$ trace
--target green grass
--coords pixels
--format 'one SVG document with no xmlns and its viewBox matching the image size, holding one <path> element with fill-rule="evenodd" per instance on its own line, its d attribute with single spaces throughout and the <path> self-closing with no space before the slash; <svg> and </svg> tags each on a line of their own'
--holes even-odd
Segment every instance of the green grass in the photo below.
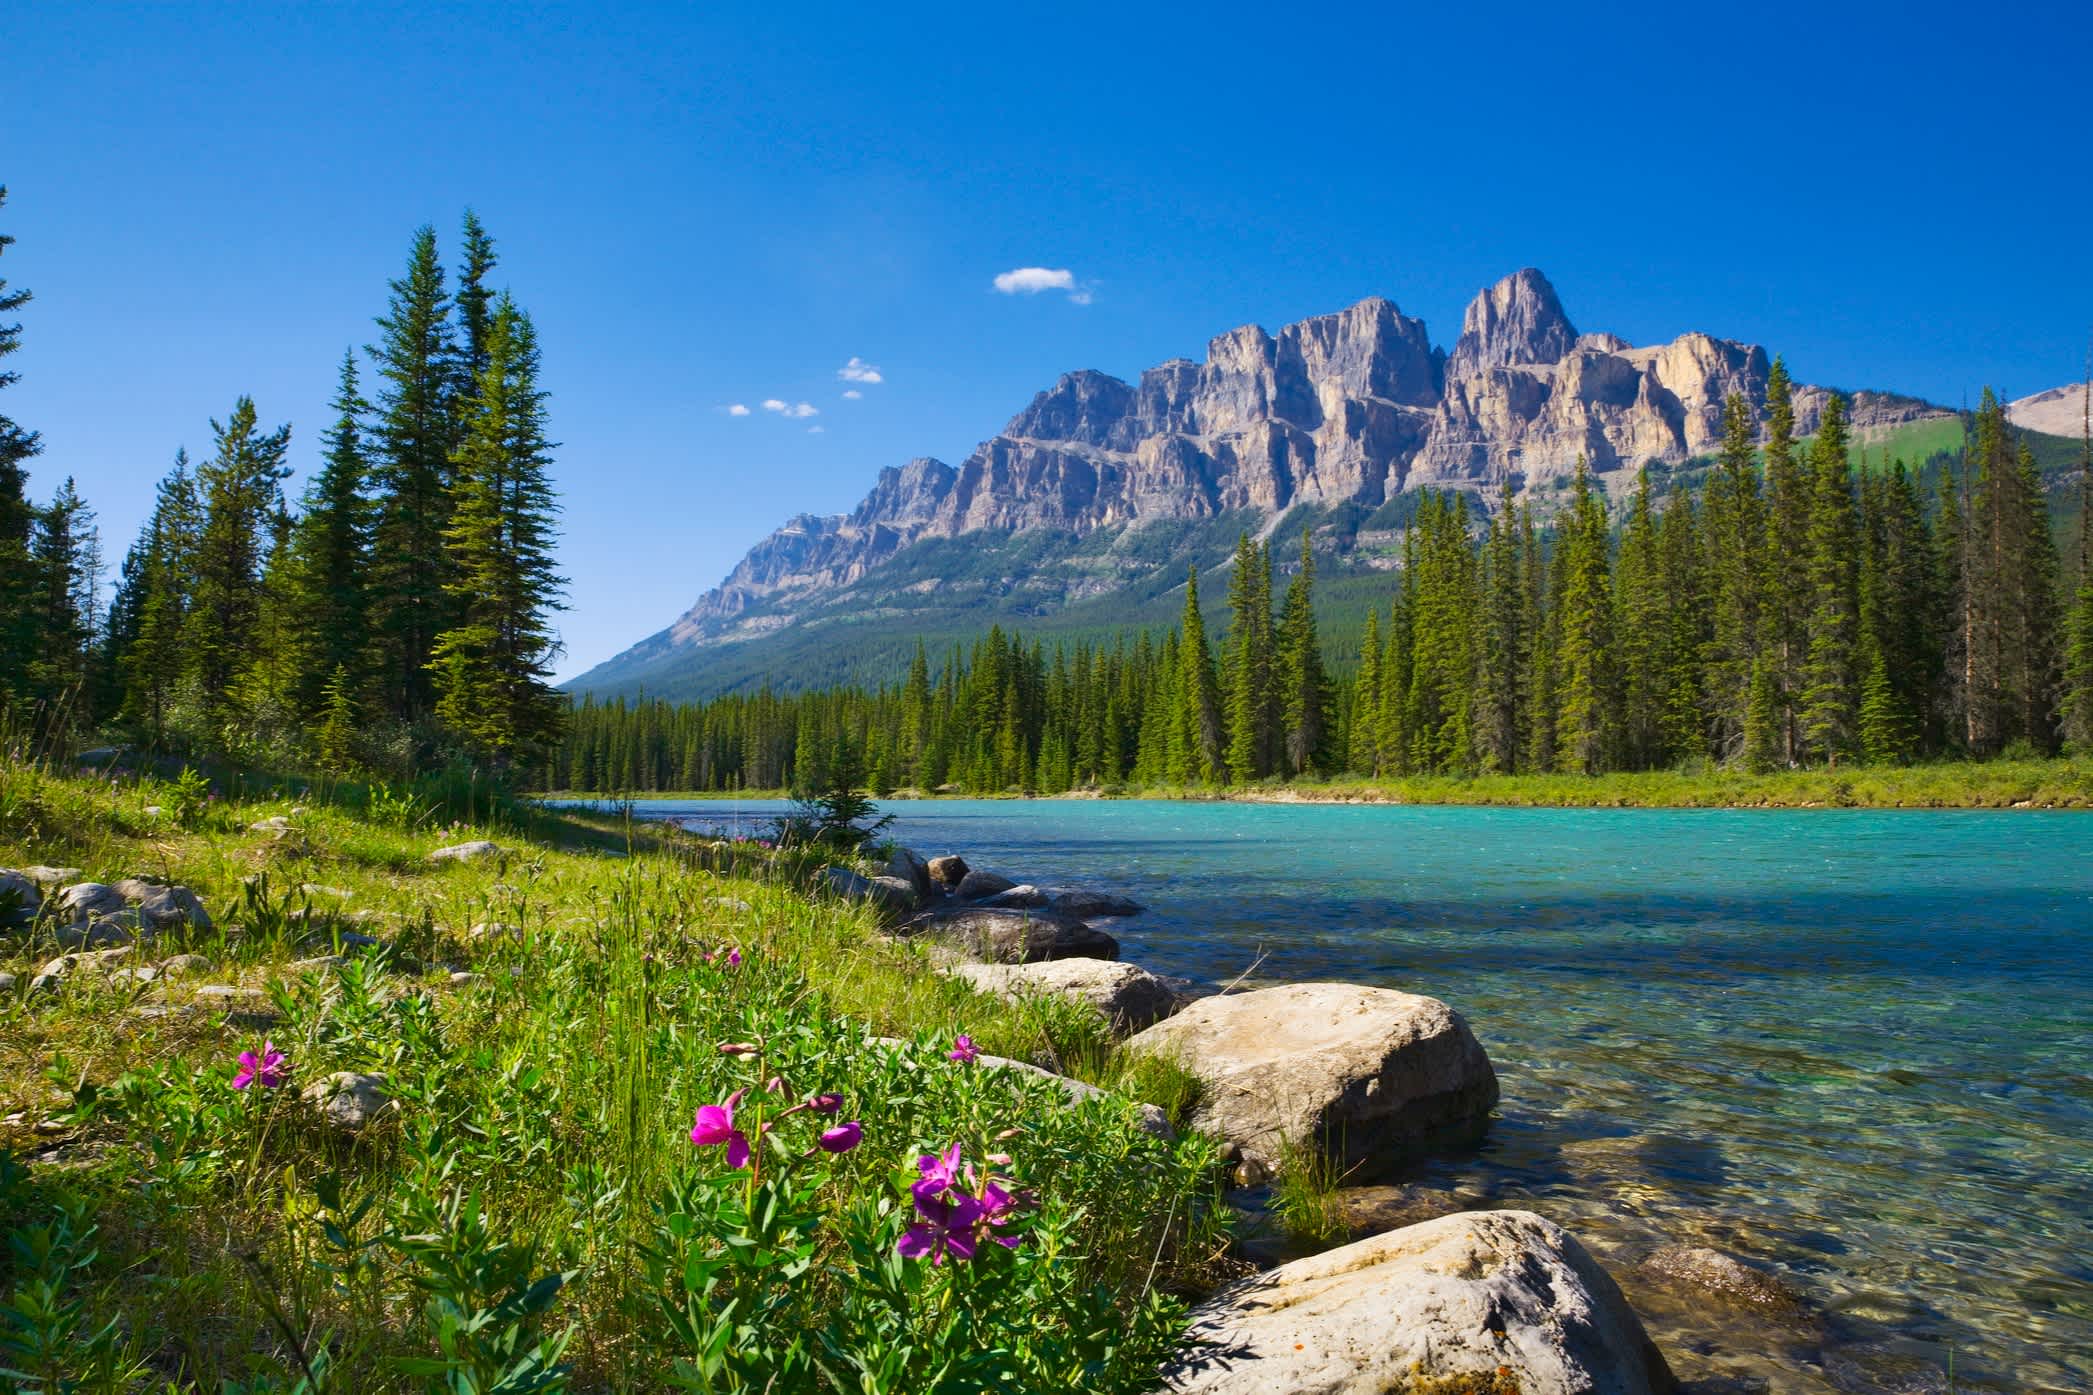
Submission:
<svg viewBox="0 0 2093 1395">
<path fill-rule="evenodd" d="M 490 823 L 426 829 L 318 801 L 211 802 L 185 828 L 166 814 L 168 786 L 66 779 L 0 766 L 0 866 L 79 865 L 90 880 L 151 873 L 201 893 L 215 928 L 166 934 L 133 958 L 197 951 L 215 966 L 202 978 L 139 984 L 76 972 L 51 994 L 0 994 L 0 1223 L 21 1244 L 0 1261 L 0 1362 L 85 1391 L 784 1390 L 1144 1389 L 1227 1244 L 1215 1148 L 1196 1136 L 1165 1143 L 1137 1129 L 1131 1098 L 1145 1096 L 1181 1115 L 1195 1096 L 1181 1069 L 1124 1057 L 1095 1013 L 1055 999 L 1008 1004 L 931 972 L 919 951 L 879 939 L 865 910 L 805 893 L 805 866 L 750 859 L 718 872 L 700 846 L 662 827 L 517 809 Z M 1017 1250 L 986 1244 L 973 1264 L 897 1259 L 919 1155 L 952 1144 L 1029 1192 Z M 694 1110 L 742 1090 L 743 1127 L 817 1092 L 842 1095 L 840 1114 L 784 1117 L 757 1175 L 688 1140 Z M 292 1091 L 337 1069 L 382 1072 L 400 1112 L 352 1140 L 326 1129 Z M 960 1030 L 989 1051 L 1065 1070 L 1122 1093 L 1071 1108 L 1051 1083 L 951 1063 L 944 1054 Z M 269 1038 L 290 1057 L 291 1087 L 233 1091 L 234 1057 Z M 299 969 L 308 936 L 352 929 L 381 935 L 384 951 Z M 55 950 L 47 927 L 0 941 L 0 969 L 28 978 Z M 430 849 L 477 836 L 511 849 L 499 863 L 430 864 Z M 861 1121 L 864 1143 L 834 1156 L 812 1146 L 816 1131 L 841 1118 Z M 207 983 L 266 994 L 232 1021 L 196 994 Z M 292 826 L 281 839 L 248 826 L 276 813 Z M 756 1056 L 721 1054 L 722 1041 L 760 1045 Z"/>
</svg>

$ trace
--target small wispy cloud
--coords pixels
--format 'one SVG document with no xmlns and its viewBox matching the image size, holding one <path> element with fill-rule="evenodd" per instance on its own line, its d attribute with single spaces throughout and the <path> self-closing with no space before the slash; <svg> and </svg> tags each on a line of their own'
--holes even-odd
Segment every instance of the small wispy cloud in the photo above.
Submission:
<svg viewBox="0 0 2093 1395">
<path fill-rule="evenodd" d="M 747 405 L 737 402 L 723 406 L 721 410 L 731 417 L 745 417 L 751 414 L 750 409 Z"/>
<path fill-rule="evenodd" d="M 763 410 L 790 418 L 806 418 L 818 415 L 818 409 L 806 402 L 790 403 L 781 399 L 773 398 L 764 400 L 761 404 Z"/>
<path fill-rule="evenodd" d="M 852 388 L 844 391 L 841 395 L 845 400 L 859 400 L 863 398 L 863 394 L 860 390 Z"/>
<path fill-rule="evenodd" d="M 1088 305 L 1092 300 L 1091 287 L 1078 283 L 1071 269 L 1032 266 L 1016 268 L 996 275 L 993 279 L 994 290 L 1007 295 L 1034 295 L 1048 291 L 1063 291 L 1072 303 Z"/>
<path fill-rule="evenodd" d="M 850 382 L 868 384 L 878 384 L 883 382 L 883 376 L 879 368 L 854 355 L 837 373 L 839 379 Z"/>
<path fill-rule="evenodd" d="M 826 428 L 818 424 L 808 428 L 808 434 L 823 434 Z"/>
</svg>

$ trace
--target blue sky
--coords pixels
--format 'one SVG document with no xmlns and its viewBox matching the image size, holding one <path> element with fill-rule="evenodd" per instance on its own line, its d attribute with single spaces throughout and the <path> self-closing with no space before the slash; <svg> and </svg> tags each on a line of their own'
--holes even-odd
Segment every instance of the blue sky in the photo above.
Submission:
<svg viewBox="0 0 2093 1395">
<path fill-rule="evenodd" d="M 1578 325 L 1650 343 L 1693 327 L 1778 348 L 1806 381 L 1900 388 L 1955 404 L 1992 381 L 2017 397 L 2076 377 L 2093 323 L 2093 138 L 2084 107 L 2092 29 L 2083 5 L 1774 7 L 1496 6 L 915 7 L 117 6 L 25 0 L 0 19 L 9 90 L 0 126 L 7 278 L 35 291 L 6 412 L 46 436 L 33 487 L 75 474 L 120 557 L 178 444 L 198 453 L 238 392 L 293 429 L 300 472 L 313 464 L 341 350 L 366 341 L 416 225 L 435 223 L 449 255 L 468 204 L 498 239 L 504 283 L 535 313 L 546 352 L 572 586 L 564 676 L 664 626 L 785 516 L 850 508 L 880 468 L 925 453 L 956 462 L 1063 370 L 1088 366 L 1128 376 L 1243 322 L 1273 325 L 1385 293 L 1449 344 L 1475 289 L 1524 264 L 1546 270 Z M 996 276 L 1026 266 L 1068 271 L 1075 291 L 997 292 Z M 856 358 L 879 382 L 838 376 Z"/>
</svg>

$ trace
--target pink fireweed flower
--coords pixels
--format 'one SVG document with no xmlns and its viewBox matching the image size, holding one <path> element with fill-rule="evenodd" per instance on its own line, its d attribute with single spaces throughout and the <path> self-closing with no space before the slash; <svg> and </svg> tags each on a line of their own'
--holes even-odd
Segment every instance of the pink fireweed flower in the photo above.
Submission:
<svg viewBox="0 0 2093 1395">
<path fill-rule="evenodd" d="M 757 1054 L 761 1049 L 753 1043 L 723 1042 L 718 1045 L 717 1050 L 721 1055 L 738 1056 Z"/>
<path fill-rule="evenodd" d="M 962 1176 L 961 1147 L 956 1141 L 949 1149 L 940 1154 L 918 1156 L 919 1181 L 911 1185 L 912 1192 L 919 1200 L 927 1196 L 934 1197 L 956 1185 Z"/>
<path fill-rule="evenodd" d="M 738 1169 L 747 1165 L 752 1154 L 746 1135 L 734 1125 L 734 1112 L 744 1092 L 738 1090 L 721 1105 L 702 1106 L 697 1109 L 690 1137 L 692 1144 L 698 1146 L 726 1145 L 726 1160 L 729 1168 Z"/>
<path fill-rule="evenodd" d="M 742 956 L 738 948 L 730 947 L 724 947 L 721 952 L 721 962 L 728 968 L 738 968 L 742 962 Z"/>
<path fill-rule="evenodd" d="M 975 1227 L 982 1217 L 981 1203 L 965 1194 L 954 1197 L 923 1196 L 919 1190 L 914 1202 L 922 1220 L 906 1229 L 896 1243 L 896 1253 L 904 1258 L 928 1258 L 933 1265 L 941 1264 L 947 1256 L 970 1261 L 976 1253 Z"/>
<path fill-rule="evenodd" d="M 948 1059 L 964 1064 L 972 1063 L 981 1054 L 969 1035 L 961 1034 L 956 1038 L 954 1049 L 948 1053 Z"/>
<path fill-rule="evenodd" d="M 998 1185 L 994 1179 L 988 1179 L 981 1188 L 977 1201 L 981 1214 L 981 1229 L 987 1238 L 1007 1248 L 1016 1249 L 1022 1240 L 1021 1236 L 996 1234 L 992 1228 L 999 1228 L 1014 1224 L 1018 1217 L 1019 1203 L 1018 1199 Z"/>
<path fill-rule="evenodd" d="M 265 1088 L 273 1088 L 282 1084 L 287 1076 L 287 1055 L 273 1047 L 273 1042 L 265 1040 L 260 1057 L 251 1051 L 242 1051 L 238 1058 L 241 1068 L 231 1082 L 233 1088 L 243 1090 L 257 1082 Z"/>
<path fill-rule="evenodd" d="M 826 1093 L 814 1096 L 804 1103 L 806 1108 L 820 1114 L 831 1115 L 839 1112 L 844 1099 L 840 1094 Z"/>
<path fill-rule="evenodd" d="M 848 1121 L 821 1133 L 817 1141 L 818 1147 L 826 1152 L 838 1154 L 850 1151 L 858 1146 L 862 1139 L 862 1124 L 858 1121 Z"/>
</svg>

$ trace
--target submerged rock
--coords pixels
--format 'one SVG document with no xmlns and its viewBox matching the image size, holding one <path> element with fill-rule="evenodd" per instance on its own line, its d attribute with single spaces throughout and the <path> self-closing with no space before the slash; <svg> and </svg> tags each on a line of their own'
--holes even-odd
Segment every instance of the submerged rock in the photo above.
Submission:
<svg viewBox="0 0 2093 1395">
<path fill-rule="evenodd" d="M 1164 1374 L 1164 1389 L 1184 1395 L 1369 1395 L 1443 1389 L 1491 1395 L 1659 1395 L 1674 1388 L 1673 1374 L 1611 1277 L 1564 1229 L 1528 1211 L 1461 1212 L 1289 1263 L 1224 1291 L 1195 1311 L 1186 1346 Z"/>
<path fill-rule="evenodd" d="M 1177 1011 L 1179 996 L 1160 978 L 1135 964 L 1091 958 L 1069 958 L 1024 964 L 959 964 L 949 972 L 983 990 L 1013 999 L 1032 994 L 1050 994 L 1088 1003 L 1105 1016 L 1119 1033 L 1139 1031 Z"/>
<path fill-rule="evenodd" d="M 1695 1289 L 1733 1304 L 1785 1315 L 1801 1314 L 1804 1305 L 1798 1295 L 1776 1276 L 1712 1248 L 1671 1245 L 1656 1250 L 1642 1264 L 1646 1271 L 1674 1285 Z"/>
<path fill-rule="evenodd" d="M 1129 1040 L 1129 1050 L 1173 1054 L 1208 1087 L 1190 1122 L 1227 1140 L 1245 1161 L 1274 1173 L 1288 1144 L 1318 1147 L 1347 1171 L 1359 1171 L 1365 1180 L 1424 1145 L 1479 1137 L 1498 1098 L 1498 1083 L 1487 1056 L 1461 1016 L 1437 999 L 1345 983 L 1291 985 L 1201 1000 Z"/>
<path fill-rule="evenodd" d="M 984 908 L 933 911 L 914 918 L 901 927 L 903 934 L 924 935 L 959 948 L 988 963 L 1013 964 L 1073 958 L 1117 959 L 1119 948 L 1115 938 L 1076 919 L 1046 913 Z"/>
</svg>

